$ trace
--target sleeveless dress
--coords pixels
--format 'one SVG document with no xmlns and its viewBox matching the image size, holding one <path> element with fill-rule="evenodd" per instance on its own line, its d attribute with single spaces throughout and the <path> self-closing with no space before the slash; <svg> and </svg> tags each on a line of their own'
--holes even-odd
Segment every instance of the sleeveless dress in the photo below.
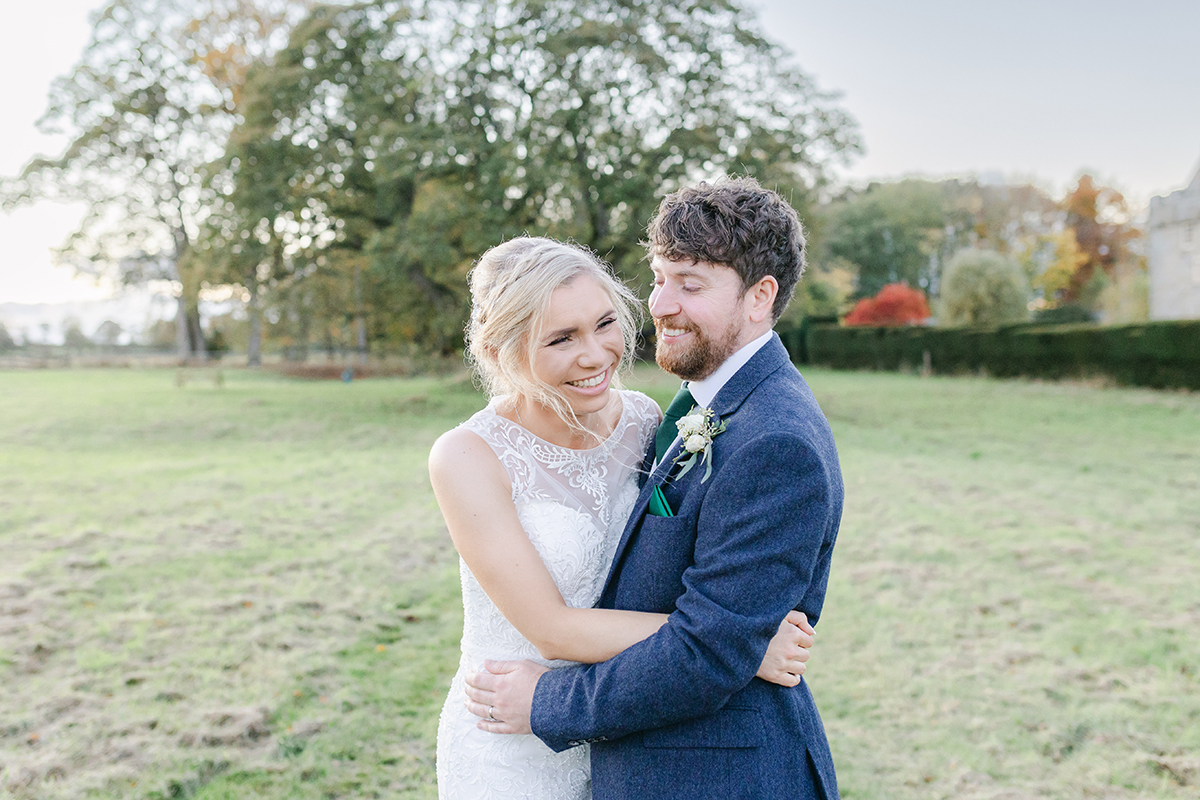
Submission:
<svg viewBox="0 0 1200 800">
<path fill-rule="evenodd" d="M 569 607 L 591 607 L 599 599 L 615 550 L 638 493 L 636 475 L 659 422 L 660 411 L 652 399 L 634 391 L 620 391 L 623 405 L 619 422 L 608 439 L 593 449 L 575 450 L 550 444 L 496 413 L 496 401 L 459 426 L 478 434 L 494 451 L 512 483 L 512 498 L 522 525 Z M 528 659 L 551 668 L 570 666 L 571 661 L 547 661 L 499 612 L 460 557 L 464 620 L 459 668 L 452 681 L 439 721 L 436 765 L 440 800 L 587 800 L 591 797 L 589 747 L 581 746 L 556 754 L 533 735 L 493 735 L 474 727 L 478 719 L 464 708 L 464 673 L 482 669 L 484 659 L 513 660 Z"/>
</svg>

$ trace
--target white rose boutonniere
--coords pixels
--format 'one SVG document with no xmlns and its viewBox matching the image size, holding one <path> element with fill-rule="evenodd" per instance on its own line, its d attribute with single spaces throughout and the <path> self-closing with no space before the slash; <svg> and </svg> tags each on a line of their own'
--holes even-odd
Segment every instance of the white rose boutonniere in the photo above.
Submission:
<svg viewBox="0 0 1200 800">
<path fill-rule="evenodd" d="M 718 418 L 712 409 L 697 407 L 676 422 L 682 440 L 683 452 L 674 461 L 682 466 L 676 477 L 683 477 L 699 460 L 706 468 L 700 483 L 705 482 L 712 474 L 712 444 L 715 437 L 726 429 L 726 423 Z"/>
</svg>

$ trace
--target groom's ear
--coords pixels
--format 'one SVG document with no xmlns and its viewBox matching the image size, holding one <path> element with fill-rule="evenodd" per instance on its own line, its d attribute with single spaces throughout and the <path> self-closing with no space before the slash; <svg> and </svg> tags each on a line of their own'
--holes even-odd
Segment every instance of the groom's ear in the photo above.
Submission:
<svg viewBox="0 0 1200 800">
<path fill-rule="evenodd" d="M 767 275 L 749 288 L 745 295 L 748 318 L 752 323 L 773 322 L 773 312 L 774 302 L 778 294 L 778 283 L 774 276 Z"/>
</svg>

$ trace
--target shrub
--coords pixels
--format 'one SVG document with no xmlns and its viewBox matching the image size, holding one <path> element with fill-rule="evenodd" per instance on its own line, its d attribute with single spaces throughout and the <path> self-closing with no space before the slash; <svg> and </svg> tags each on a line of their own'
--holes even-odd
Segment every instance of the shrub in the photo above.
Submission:
<svg viewBox="0 0 1200 800">
<path fill-rule="evenodd" d="M 813 325 L 805 332 L 805 355 L 810 363 L 844 369 L 914 369 L 925 364 L 936 373 L 949 374 L 982 370 L 996 377 L 1026 376 L 1052 379 L 1105 375 L 1122 384 L 1200 390 L 1200 319 L 1109 326 L 1020 324 L 997 328 L 960 328 L 900 327 L 852 328 L 830 325 Z M 784 337 L 785 344 L 791 344 L 795 337 Z"/>
<path fill-rule="evenodd" d="M 1095 322 L 1095 314 L 1089 309 L 1077 303 L 1068 303 L 1055 307 L 1036 310 L 1032 319 L 1039 324 L 1065 324 L 1086 323 Z"/>
<path fill-rule="evenodd" d="M 993 251 L 972 248 L 960 251 L 948 264 L 942 278 L 940 297 L 940 322 L 947 325 L 992 326 L 1022 321 L 1028 317 L 1027 305 L 1029 293 L 1029 285 L 1023 270 L 1017 261 Z"/>
<path fill-rule="evenodd" d="M 924 292 L 899 283 L 885 285 L 875 297 L 860 300 L 842 322 L 847 325 L 858 326 L 904 325 L 922 321 L 931 315 Z"/>
</svg>

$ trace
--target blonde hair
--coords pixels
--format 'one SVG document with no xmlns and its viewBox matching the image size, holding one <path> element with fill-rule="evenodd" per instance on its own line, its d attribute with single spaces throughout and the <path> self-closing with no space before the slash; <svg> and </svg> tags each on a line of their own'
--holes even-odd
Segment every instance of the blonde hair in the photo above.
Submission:
<svg viewBox="0 0 1200 800">
<path fill-rule="evenodd" d="M 608 293 L 624 338 L 624 352 L 611 386 L 620 388 L 619 374 L 626 371 L 632 361 L 641 308 L 633 293 L 592 253 L 583 247 L 546 238 L 525 236 L 510 240 L 485 251 L 469 275 L 472 302 L 471 316 L 466 331 L 468 360 L 489 397 L 510 396 L 510 403 L 523 395 L 555 411 L 558 416 L 573 427 L 580 426 L 567 400 L 559 391 L 533 378 L 531 365 L 554 290 L 582 275 L 593 279 Z"/>
</svg>

